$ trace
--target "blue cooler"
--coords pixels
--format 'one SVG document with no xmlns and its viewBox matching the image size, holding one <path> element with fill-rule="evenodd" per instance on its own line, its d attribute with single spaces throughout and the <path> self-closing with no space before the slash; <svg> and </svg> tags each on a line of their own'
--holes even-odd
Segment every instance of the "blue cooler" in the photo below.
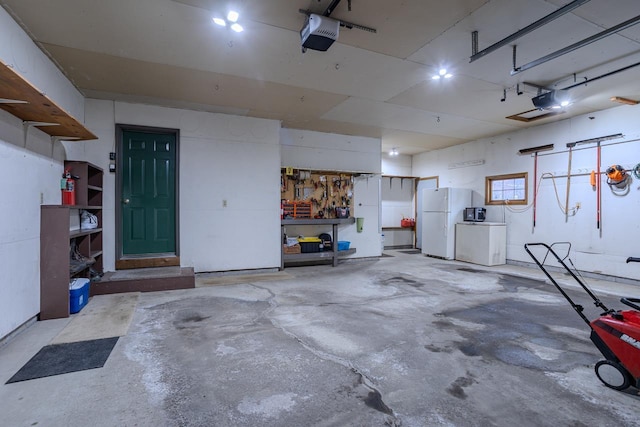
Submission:
<svg viewBox="0 0 640 427">
<path fill-rule="evenodd" d="M 71 281 L 69 286 L 70 292 L 70 313 L 73 314 L 79 312 L 87 303 L 89 299 L 89 278 L 76 278 Z"/>
</svg>

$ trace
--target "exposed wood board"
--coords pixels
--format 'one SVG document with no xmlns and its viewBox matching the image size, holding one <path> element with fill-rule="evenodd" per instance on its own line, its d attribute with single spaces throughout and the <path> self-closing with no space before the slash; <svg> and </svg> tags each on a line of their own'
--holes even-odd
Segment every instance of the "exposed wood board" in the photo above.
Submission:
<svg viewBox="0 0 640 427">
<path fill-rule="evenodd" d="M 341 29 L 339 42 L 399 58 L 406 58 L 445 31 L 452 23 L 462 19 L 487 2 L 487 0 L 451 0 L 444 2 L 428 2 L 426 5 L 424 0 L 413 0 L 400 2 L 389 1 L 372 4 L 368 1 L 362 1 L 352 2 L 352 12 L 347 12 L 347 1 L 342 2 L 336 9 L 332 17 L 340 18 L 378 29 L 377 35 L 357 30 Z"/>
<path fill-rule="evenodd" d="M 386 131 L 382 138 L 382 152 L 387 152 L 393 148 L 401 147 L 401 154 L 411 155 L 426 151 L 430 151 L 455 145 L 467 142 L 467 140 L 442 136 L 402 131 Z"/>
<path fill-rule="evenodd" d="M 344 100 L 346 96 L 333 94 L 302 88 L 266 82 L 160 64 L 151 65 L 145 62 L 88 52 L 56 46 L 46 45 L 47 50 L 56 56 L 61 64 L 71 70 L 70 78 L 81 89 L 166 99 L 246 109 L 270 111 L 285 115 L 289 114 L 315 117 L 327 111 Z M 126 73 L 127 79 L 121 79 L 122 73 Z M 86 78 L 91 75 L 91 79 Z"/>
<path fill-rule="evenodd" d="M 509 45 L 470 65 L 471 31 L 478 30 L 480 50 L 566 4 L 570 0 L 454 0 L 449 2 L 368 0 L 353 0 L 353 10 L 348 13 L 346 0 L 341 2 L 333 15 L 377 28 L 377 34 L 343 28 L 338 41 L 326 52 L 309 51 L 301 54 L 299 33 L 305 18 L 297 9 L 324 10 L 331 0 L 244 0 L 233 5 L 239 9 L 245 32 L 239 35 L 211 24 L 211 16 L 229 7 L 227 0 L 112 0 L 108 2 L 17 0 L 0 0 L 27 29 L 86 95 L 97 97 L 281 120 L 283 127 L 379 137 L 407 150 L 429 150 L 440 144 L 453 144 L 527 126 L 504 118 L 509 115 L 530 109 L 535 90 L 520 86 L 525 95 L 515 96 L 515 85 L 524 81 L 560 87 L 572 83 L 573 73 L 593 77 L 640 60 L 640 25 L 512 77 L 512 52 Z M 640 3 L 634 0 L 617 0 L 614 7 L 604 0 L 594 0 L 518 41 L 518 66 L 640 14 Z M 570 91 L 577 101 L 559 118 L 543 119 L 545 123 L 615 106 L 610 96 L 638 98 L 637 70 L 629 70 L 622 75 L 610 77 Z M 436 87 L 429 77 L 443 65 L 455 74 L 454 79 Z M 441 116 L 440 126 L 434 127 L 431 118 Z M 504 88 L 509 89 L 505 103 L 500 102 Z M 217 84 L 221 93 L 213 94 L 208 89 Z M 131 64 L 135 79 L 128 77 Z"/>
<path fill-rule="evenodd" d="M 640 4 L 635 0 L 617 0 L 613 3 L 609 1 L 599 0 L 595 1 L 591 1 L 574 10 L 572 13 L 603 28 L 610 28 L 634 16 L 640 14 Z M 640 42 L 640 26 L 635 26 L 630 29 L 624 31 L 620 34 Z M 547 0 L 551 3 L 560 7 L 567 1 L 563 0 Z"/>
<path fill-rule="evenodd" d="M 503 125 L 452 115 L 426 111 L 358 98 L 352 97 L 339 105 L 323 116 L 323 119 L 348 121 L 368 125 L 378 125 L 390 129 L 405 130 L 420 133 L 462 138 L 478 138 L 515 129 L 513 126 Z"/>
<path fill-rule="evenodd" d="M 125 94 L 83 89 L 82 93 L 88 98 L 106 100 L 112 100 L 130 103 L 139 104 L 156 105 L 165 107 L 224 114 L 229 114 L 241 116 L 245 116 L 249 114 L 249 109 L 245 109 L 198 103 L 194 102 L 177 100 L 147 96 Z"/>
<path fill-rule="evenodd" d="M 531 97 L 535 95 L 529 93 L 517 96 L 515 91 L 510 91 L 505 101 L 500 101 L 503 95 L 503 87 L 498 85 L 459 74 L 455 79 L 429 80 L 413 87 L 388 101 L 390 103 L 419 109 L 427 111 L 440 111 L 447 114 L 489 121 L 500 122 L 495 116 L 504 116 L 532 107 Z M 465 103 L 460 103 L 460 97 L 464 97 Z M 511 124 L 506 120 L 502 124 Z"/>
<path fill-rule="evenodd" d="M 455 74 L 464 74 L 509 87 L 522 80 L 551 82 L 592 67 L 595 58 L 600 63 L 632 53 L 638 50 L 640 46 L 620 36 L 613 36 L 580 49 L 579 55 L 568 55 L 513 77 L 509 73 L 513 65 L 512 49 L 507 45 L 489 56 L 470 64 L 467 59 L 471 52 L 471 31 L 479 30 L 480 48 L 495 42 L 515 31 L 512 20 L 495 19 L 503 14 L 526 16 L 531 22 L 548 11 L 549 5 L 541 6 L 540 1 L 529 1 L 517 0 L 505 5 L 498 2 L 492 2 L 452 28 L 422 50 L 411 56 L 411 60 L 425 64 L 433 63 L 447 52 L 455 52 L 458 54 L 440 62 L 449 63 Z M 603 29 L 573 14 L 567 14 L 517 41 L 517 64 L 522 64 L 541 57 L 558 49 L 599 32 Z M 501 7 L 507 8 L 501 11 Z"/>
<path fill-rule="evenodd" d="M 327 52 L 301 52 L 298 32 L 258 23 L 247 24 L 245 33 L 236 34 L 211 23 L 209 13 L 195 8 L 186 8 L 192 11 L 186 22 L 169 20 L 165 15 L 155 16 L 156 21 L 142 14 L 134 19 L 139 9 L 124 5 L 116 18 L 123 27 L 114 33 L 114 28 L 107 21 L 90 26 L 80 22 L 68 22 L 68 26 L 51 26 L 43 35 L 47 44 L 71 47 L 132 59 L 238 76 L 253 79 L 310 88 L 355 96 L 364 96 L 380 100 L 386 100 L 426 77 L 422 65 L 337 43 Z M 159 6 L 160 10 L 187 7 L 173 2 L 174 8 Z M 51 12 L 56 17 L 60 14 L 59 7 Z M 402 79 L 388 78 L 394 75 L 403 75 Z M 61 22 L 66 22 L 70 18 L 61 16 Z M 83 36 L 68 36 L 75 33 L 70 28 Z M 132 44 L 126 40 L 138 40 Z"/>
<path fill-rule="evenodd" d="M 404 2 L 378 1 L 356 1 L 352 3 L 352 12 L 348 11 L 347 1 L 340 3 L 330 17 L 340 19 L 375 28 L 379 34 L 371 33 L 355 29 L 340 28 L 340 43 L 403 59 L 446 30 L 451 22 L 457 22 L 487 2 L 489 0 L 453 0 L 446 2 L 432 2 L 425 6 L 424 0 L 413 0 Z M 298 8 L 321 14 L 331 1 L 303 1 L 280 0 L 272 1 L 252 0 L 244 2 L 242 7 L 254 21 L 298 32 L 303 27 L 304 16 L 298 13 Z M 209 10 L 214 10 L 223 6 L 223 2 L 212 0 L 174 0 L 178 2 Z"/>
<path fill-rule="evenodd" d="M 58 124 L 54 126 L 35 126 L 50 136 L 67 137 L 76 140 L 92 140 L 98 138 L 86 128 L 81 123 L 58 106 L 54 102 L 5 64 L 0 61 L 0 98 L 4 99 L 26 101 L 26 103 L 0 103 L 0 108 L 25 121 Z"/>
<path fill-rule="evenodd" d="M 376 126 L 361 125 L 352 123 L 339 121 L 325 120 L 315 118 L 313 119 L 286 119 L 281 121 L 281 127 L 286 128 L 304 130 L 308 130 L 327 133 L 332 133 L 346 135 L 360 136 L 376 138 L 380 138 L 382 133 L 382 129 Z M 278 116 L 272 113 L 263 111 L 250 111 L 249 116 L 277 120 Z"/>
</svg>

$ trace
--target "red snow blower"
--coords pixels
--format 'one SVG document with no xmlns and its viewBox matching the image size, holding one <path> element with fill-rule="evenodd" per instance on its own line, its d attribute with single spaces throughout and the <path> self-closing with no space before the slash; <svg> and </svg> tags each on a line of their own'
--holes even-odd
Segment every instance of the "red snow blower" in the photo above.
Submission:
<svg viewBox="0 0 640 427">
<path fill-rule="evenodd" d="M 615 310 L 607 308 L 593 292 L 588 288 L 584 279 L 578 277 L 579 273 L 568 256 L 572 245 L 567 242 L 558 242 L 551 245 L 540 243 L 530 243 L 523 245 L 526 251 L 578 314 L 591 328 L 590 339 L 606 359 L 595 363 L 595 372 L 598 378 L 608 387 L 618 390 L 623 390 L 631 386 L 640 389 L 640 298 L 620 298 L 622 303 L 634 310 Z M 603 310 L 599 317 L 591 321 L 583 313 L 584 307 L 575 303 L 545 268 L 544 264 L 549 254 L 571 275 L 593 300 L 595 306 Z M 562 259 L 553 249 L 554 245 L 568 245 L 567 255 Z M 530 251 L 531 247 L 542 247 L 546 249 L 542 262 Z M 629 257 L 626 262 L 640 262 L 640 258 Z M 573 268 L 568 267 L 564 260 L 569 260 Z"/>
</svg>

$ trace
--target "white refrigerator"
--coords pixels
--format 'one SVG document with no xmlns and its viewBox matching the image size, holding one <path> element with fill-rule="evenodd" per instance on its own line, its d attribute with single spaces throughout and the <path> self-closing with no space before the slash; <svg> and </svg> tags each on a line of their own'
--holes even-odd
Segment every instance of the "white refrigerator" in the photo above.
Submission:
<svg viewBox="0 0 640 427">
<path fill-rule="evenodd" d="M 448 188 L 438 188 L 436 189 L 424 189 L 422 195 L 422 254 L 447 259 L 455 259 L 455 224 L 463 220 L 463 208 L 472 206 L 472 190 L 468 189 Z"/>
</svg>

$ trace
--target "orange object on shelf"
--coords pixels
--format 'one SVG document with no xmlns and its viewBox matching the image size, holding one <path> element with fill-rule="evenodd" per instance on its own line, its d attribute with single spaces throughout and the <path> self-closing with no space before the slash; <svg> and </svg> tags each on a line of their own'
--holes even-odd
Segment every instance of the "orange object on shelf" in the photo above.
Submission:
<svg viewBox="0 0 640 427">
<path fill-rule="evenodd" d="M 297 219 L 298 218 L 311 218 L 311 202 L 295 201 L 286 201 L 282 203 L 282 215 L 284 219 L 291 218 Z"/>
<path fill-rule="evenodd" d="M 401 219 L 401 227 L 406 228 L 410 228 L 415 226 L 415 219 L 411 218 L 405 218 Z"/>
</svg>

